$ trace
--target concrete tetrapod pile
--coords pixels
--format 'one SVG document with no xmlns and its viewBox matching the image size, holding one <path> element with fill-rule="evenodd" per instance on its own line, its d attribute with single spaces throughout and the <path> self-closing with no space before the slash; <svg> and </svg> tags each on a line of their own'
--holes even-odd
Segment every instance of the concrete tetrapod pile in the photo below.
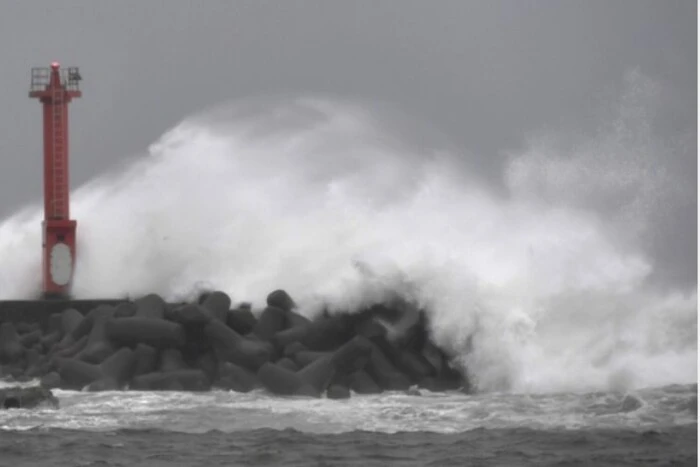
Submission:
<svg viewBox="0 0 700 467">
<path fill-rule="evenodd" d="M 0 362 L 2 374 L 19 380 L 40 378 L 42 387 L 93 391 L 108 390 L 171 390 L 204 391 L 214 388 L 242 392 L 263 388 L 273 394 L 336 398 L 347 398 L 352 393 L 371 394 L 389 390 L 408 390 L 412 385 L 434 391 L 468 389 L 468 382 L 450 363 L 446 354 L 427 338 L 426 319 L 423 312 L 400 339 L 390 339 L 382 321 L 398 313 L 385 305 L 378 305 L 358 313 L 324 314 L 311 320 L 296 312 L 294 301 L 284 290 L 276 290 L 268 295 L 266 308 L 255 314 L 247 303 L 231 309 L 231 299 L 220 290 L 203 294 L 196 303 L 167 304 L 160 296 L 152 294 L 116 305 L 99 305 L 84 315 L 73 309 L 51 315 L 47 330 L 34 323 L 0 323 Z"/>
</svg>

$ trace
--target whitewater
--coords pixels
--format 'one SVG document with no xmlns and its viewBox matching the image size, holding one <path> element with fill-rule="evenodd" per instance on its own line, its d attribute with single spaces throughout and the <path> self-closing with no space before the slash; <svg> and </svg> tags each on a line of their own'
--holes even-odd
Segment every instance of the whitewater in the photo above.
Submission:
<svg viewBox="0 0 700 467">
<path fill-rule="evenodd" d="M 650 135 L 647 118 L 638 112 L 639 82 L 633 82 L 620 100 L 618 114 L 597 133 L 573 141 L 550 136 L 529 138 L 503 168 L 501 190 L 495 189 L 465 163 L 466 155 L 403 132 L 396 121 L 363 105 L 338 99 L 304 97 L 245 101 L 221 106 L 187 118 L 159 138 L 144 154 L 73 191 L 72 214 L 78 221 L 78 255 L 74 291 L 75 298 L 122 298 L 154 292 L 169 300 L 189 299 L 202 289 L 222 289 L 236 301 L 251 301 L 258 307 L 273 288 L 285 288 L 309 317 L 326 308 L 333 312 L 354 311 L 397 294 L 428 310 L 435 342 L 457 354 L 480 393 L 553 393 L 633 390 L 697 382 L 697 295 L 694 289 L 654 287 L 649 281 L 655 266 L 647 241 L 654 228 L 654 213 L 688 193 L 667 176 Z M 0 222 L 0 299 L 26 299 L 38 295 L 41 208 L 37 203 Z"/>
</svg>

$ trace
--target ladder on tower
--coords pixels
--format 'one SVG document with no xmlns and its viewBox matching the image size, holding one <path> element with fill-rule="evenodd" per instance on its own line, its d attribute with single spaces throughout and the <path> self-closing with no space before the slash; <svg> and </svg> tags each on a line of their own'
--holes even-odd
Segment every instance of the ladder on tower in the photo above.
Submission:
<svg viewBox="0 0 700 467">
<path fill-rule="evenodd" d="M 53 151 L 52 172 L 52 217 L 55 219 L 64 219 L 66 215 L 64 206 L 66 179 L 64 128 L 64 90 L 62 85 L 54 87 L 52 98 L 52 133 L 52 146 Z"/>
</svg>

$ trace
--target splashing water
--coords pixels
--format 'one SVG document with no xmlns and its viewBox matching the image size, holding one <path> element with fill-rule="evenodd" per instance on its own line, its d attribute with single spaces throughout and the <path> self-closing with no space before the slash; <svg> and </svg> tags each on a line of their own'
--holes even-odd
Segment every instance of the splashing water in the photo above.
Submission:
<svg viewBox="0 0 700 467">
<path fill-rule="evenodd" d="M 291 99 L 258 107 L 239 105 L 189 118 L 161 137 L 145 156 L 120 172 L 95 180 L 73 193 L 73 214 L 79 221 L 79 251 L 74 291 L 76 298 L 134 296 L 155 291 L 170 300 L 190 297 L 197 287 L 214 287 L 228 292 L 234 300 L 261 301 L 272 288 L 286 288 L 308 315 L 326 306 L 333 310 L 355 310 L 396 292 L 417 302 L 431 313 L 431 328 L 438 343 L 460 354 L 479 390 L 523 391 L 618 390 L 697 381 L 697 293 L 655 292 L 644 283 L 654 268 L 642 241 L 652 204 L 667 194 L 664 174 L 647 170 L 653 150 L 634 123 L 624 112 L 608 132 L 563 153 L 550 142 L 536 141 L 522 154 L 513 155 L 503 175 L 510 196 L 497 197 L 466 171 L 456 155 L 410 147 L 370 114 L 350 104 L 318 99 Z M 30 298 L 38 291 L 40 210 L 34 206 L 0 223 L 0 298 Z M 627 200 L 607 214 L 594 205 L 607 197 Z"/>
</svg>

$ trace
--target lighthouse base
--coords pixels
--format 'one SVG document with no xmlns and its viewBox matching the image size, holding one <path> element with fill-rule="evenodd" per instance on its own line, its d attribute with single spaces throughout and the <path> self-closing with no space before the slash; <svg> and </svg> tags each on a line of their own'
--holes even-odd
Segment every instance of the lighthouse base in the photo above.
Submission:
<svg viewBox="0 0 700 467">
<path fill-rule="evenodd" d="M 48 298 L 69 298 L 73 276 L 75 259 L 76 220 L 44 220 L 43 225 L 43 297 Z"/>
</svg>

